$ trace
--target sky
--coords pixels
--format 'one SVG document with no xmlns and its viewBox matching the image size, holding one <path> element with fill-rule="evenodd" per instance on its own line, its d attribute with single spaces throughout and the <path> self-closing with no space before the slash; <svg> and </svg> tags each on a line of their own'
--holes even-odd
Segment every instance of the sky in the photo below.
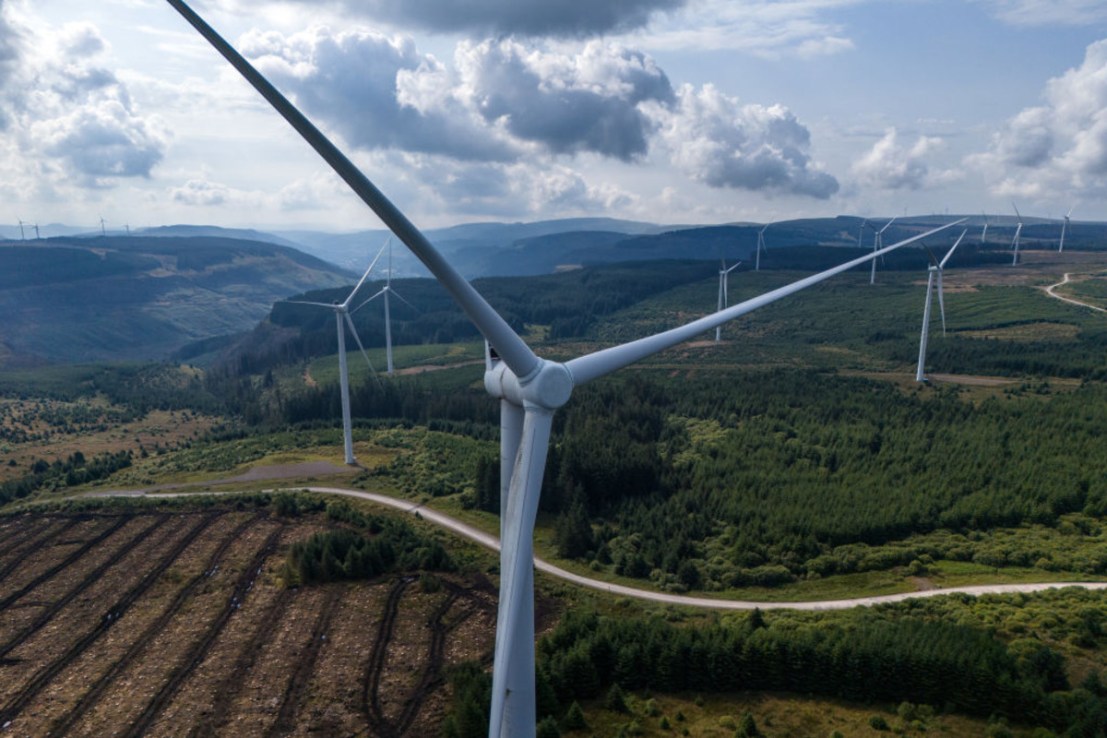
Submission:
<svg viewBox="0 0 1107 738">
<path fill-rule="evenodd" d="M 194 0 L 194 7 L 324 130 L 419 227 L 598 215 L 670 224 L 752 222 L 843 214 L 871 217 L 927 213 L 1012 214 L 1012 202 L 1025 215 L 1107 221 L 1107 1 L 1088 0 Z M 0 223 L 61 223 L 135 228 L 181 223 L 274 229 L 361 230 L 380 222 L 164 0 L 0 0 Z"/>
</svg>

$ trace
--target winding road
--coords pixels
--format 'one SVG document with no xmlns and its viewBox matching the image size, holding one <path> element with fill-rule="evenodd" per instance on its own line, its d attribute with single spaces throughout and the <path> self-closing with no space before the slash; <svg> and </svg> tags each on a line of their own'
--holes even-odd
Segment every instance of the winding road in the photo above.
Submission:
<svg viewBox="0 0 1107 738">
<path fill-rule="evenodd" d="M 1061 281 L 1044 288 L 1044 291 L 1050 296 L 1061 301 L 1100 312 L 1107 312 L 1106 309 L 1058 294 L 1055 290 L 1060 287 L 1070 282 L 1072 274 L 1071 272 L 1065 272 Z"/>
<path fill-rule="evenodd" d="M 846 609 L 956 593 L 972 595 L 1015 593 L 1032 593 L 1055 588 L 1076 587 L 1091 590 L 1107 590 L 1107 582 L 1052 582 L 964 586 L 907 592 L 887 595 L 830 600 L 779 602 L 716 599 L 651 591 L 597 580 L 568 571 L 536 557 L 534 566 L 541 572 L 578 585 L 610 594 L 666 604 L 706 609 L 736 611 L 783 609 L 814 611 Z M 376 493 L 346 488 L 323 486 L 306 486 L 293 489 L 360 499 L 415 515 L 494 551 L 499 551 L 500 543 L 498 538 L 452 517 L 425 507 L 421 504 Z M 189 494 L 176 492 L 147 494 L 141 490 L 127 492 L 121 491 L 108 493 L 113 496 L 178 497 Z"/>
</svg>

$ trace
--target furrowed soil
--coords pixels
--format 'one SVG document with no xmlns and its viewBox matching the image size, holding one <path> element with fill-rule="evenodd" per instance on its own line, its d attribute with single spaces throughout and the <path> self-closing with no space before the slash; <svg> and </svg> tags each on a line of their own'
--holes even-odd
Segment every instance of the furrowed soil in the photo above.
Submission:
<svg viewBox="0 0 1107 738">
<path fill-rule="evenodd" d="M 226 509 L 195 512 L 108 512 L 93 514 L 20 515 L 0 523 L 0 736 L 214 736 L 353 735 L 414 736 L 436 734 L 449 700 L 444 670 L 462 660 L 490 660 L 495 626 L 494 593 L 488 581 L 454 574 L 423 578 L 415 571 L 369 580 L 286 589 L 279 576 L 288 546 L 328 526 L 321 518 L 282 518 L 264 511 Z"/>
</svg>

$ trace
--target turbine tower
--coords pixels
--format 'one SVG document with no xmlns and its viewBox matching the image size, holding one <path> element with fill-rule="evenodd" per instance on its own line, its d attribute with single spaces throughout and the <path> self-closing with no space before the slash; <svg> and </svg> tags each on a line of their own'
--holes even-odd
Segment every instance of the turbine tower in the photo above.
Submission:
<svg viewBox="0 0 1107 738">
<path fill-rule="evenodd" d="M 873 229 L 875 231 L 874 242 L 874 254 L 879 250 L 883 248 L 883 234 L 892 224 L 898 216 L 893 216 L 893 218 L 879 230 Z M 874 258 L 871 263 L 870 285 L 875 284 L 876 264 L 876 259 Z"/>
<path fill-rule="evenodd" d="M 772 223 L 768 223 L 759 230 L 757 244 L 755 260 L 755 271 L 759 271 L 761 251 L 765 249 L 765 243 L 764 234 L 767 229 Z"/>
<path fill-rule="evenodd" d="M 916 377 L 916 382 L 925 382 L 925 359 L 927 348 L 933 289 L 936 277 L 939 303 L 942 324 L 943 336 L 946 332 L 946 325 L 942 276 L 945 266 L 966 234 L 967 228 L 961 234 L 942 260 L 939 263 L 933 253 L 927 248 L 931 263 L 928 268 L 927 294 L 925 300 Z"/>
<path fill-rule="evenodd" d="M 1062 254 L 1063 250 L 1065 236 L 1068 229 L 1071 214 L 1075 206 L 1069 208 L 1069 212 L 1063 217 L 1063 221 L 1058 252 Z"/>
<path fill-rule="evenodd" d="M 863 236 L 865 227 L 868 225 L 868 219 L 863 220 L 859 229 L 859 233 L 857 243 L 857 247 L 860 248 L 863 246 Z"/>
<path fill-rule="evenodd" d="M 387 375 L 393 376 L 393 363 L 392 340 L 389 297 L 394 296 L 413 309 L 418 310 L 411 303 L 391 288 L 392 264 L 391 236 L 386 243 L 388 250 L 388 272 L 385 286 L 371 297 L 366 300 L 351 311 L 352 314 L 377 298 L 383 296 L 386 340 L 386 351 Z"/>
<path fill-rule="evenodd" d="M 873 258 L 956 224 L 948 224 L 890 246 L 872 256 L 864 256 L 673 329 L 563 362 L 541 359 L 465 279 L 443 257 L 426 238 L 366 176 L 253 67 L 181 0 L 166 0 L 218 50 L 334 170 L 399 239 L 406 244 L 463 309 L 495 351 L 496 359 L 489 355 L 484 381 L 488 393 L 501 401 L 501 549 L 500 580 L 489 738 L 525 738 L 535 735 L 536 719 L 534 643 L 533 532 L 555 410 L 567 403 L 575 387 L 601 377 L 695 337 L 719 325 L 810 286 Z"/>
<path fill-rule="evenodd" d="M 985 213 L 982 212 L 983 223 L 983 227 L 980 244 L 983 245 L 986 243 L 986 237 L 988 226 L 988 219 Z"/>
<path fill-rule="evenodd" d="M 20 230 L 21 238 L 21 240 L 25 240 L 24 223 L 20 218 L 18 221 Z"/>
<path fill-rule="evenodd" d="M 100 223 L 102 232 L 102 236 L 106 236 L 105 220 L 104 220 L 101 215 L 100 219 Z"/>
<path fill-rule="evenodd" d="M 40 240 L 40 234 L 39 227 L 37 223 L 33 224 L 33 229 L 35 233 L 35 238 L 36 240 Z"/>
<path fill-rule="evenodd" d="M 1018 263 L 1020 240 L 1021 231 L 1023 226 L 1021 215 L 1018 210 L 1016 205 L 1012 201 L 1012 205 L 1016 213 L 1017 223 L 1012 243 L 1013 257 L 1012 266 L 1017 265 Z"/>
<path fill-rule="evenodd" d="M 741 262 L 737 262 L 732 266 L 727 268 L 725 264 L 725 260 L 721 260 L 721 267 L 719 271 L 719 279 L 718 294 L 717 311 L 722 311 L 728 304 L 728 277 L 730 272 L 740 266 Z M 715 342 L 718 343 L 721 339 L 721 324 L 715 329 Z"/>
<path fill-rule="evenodd" d="M 350 465 L 357 463 L 353 453 L 351 411 L 350 404 L 348 371 L 345 341 L 345 330 L 347 325 L 372 372 L 372 367 L 350 315 L 349 306 L 374 267 L 383 252 L 383 247 L 350 293 L 342 303 L 329 303 L 288 300 L 288 303 L 314 306 L 328 308 L 334 311 L 336 320 L 340 387 L 344 440 L 345 464 Z"/>
</svg>

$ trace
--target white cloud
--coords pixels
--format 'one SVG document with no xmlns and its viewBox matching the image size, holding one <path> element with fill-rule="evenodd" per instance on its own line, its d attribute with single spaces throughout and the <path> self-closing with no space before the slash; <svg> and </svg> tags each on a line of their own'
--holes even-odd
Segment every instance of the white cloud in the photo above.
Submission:
<svg viewBox="0 0 1107 738">
<path fill-rule="evenodd" d="M 365 149 L 394 149 L 448 155 L 458 159 L 503 160 L 515 152 L 509 141 L 488 128 L 476 113 L 465 108 L 454 98 L 444 68 L 434 57 L 418 53 L 411 38 L 391 37 L 365 30 L 351 30 L 334 33 L 322 26 L 288 36 L 276 32 L 247 34 L 240 45 L 244 54 L 253 58 L 261 71 L 278 86 L 291 92 L 307 114 L 328 123 L 352 145 Z"/>
<path fill-rule="evenodd" d="M 956 175 L 950 172 L 933 172 L 928 162 L 929 157 L 945 146 L 941 138 L 920 135 L 911 146 L 900 145 L 897 129 L 887 128 L 883 137 L 853 165 L 852 170 L 855 177 L 864 185 L 881 189 L 902 190 L 916 190 L 940 182 L 947 182 Z"/>
<path fill-rule="evenodd" d="M 977 0 L 990 7 L 994 15 L 1003 21 L 1013 25 L 1028 26 L 1057 25 L 1082 25 L 1107 20 L 1107 5 L 1101 0 Z"/>
<path fill-rule="evenodd" d="M 679 103 L 672 111 L 655 106 L 653 112 L 661 125 L 661 136 L 672 153 L 673 162 L 691 177 L 716 188 L 735 188 L 759 191 L 769 194 L 791 194 L 826 199 L 839 190 L 839 182 L 810 159 L 810 132 L 788 109 L 780 105 L 765 106 L 753 104 L 741 105 L 737 99 L 723 94 L 709 84 L 698 90 L 685 84 L 678 92 Z"/>
<path fill-rule="evenodd" d="M 13 73 L 21 94 L 8 94 L 0 109 L 8 123 L 8 134 L 20 147 L 22 158 L 34 162 L 41 174 L 57 178 L 57 186 L 77 185 L 96 188 L 112 186 L 121 178 L 149 176 L 153 167 L 162 159 L 168 138 L 158 117 L 142 115 L 136 108 L 125 85 L 99 61 L 110 49 L 96 27 L 85 22 L 63 25 L 53 36 L 29 38 L 30 30 L 21 30 L 25 40 L 19 66 Z M 51 161 L 61 164 L 60 169 L 50 166 Z"/>
<path fill-rule="evenodd" d="M 1082 64 L 1049 81 L 1046 86 L 1044 105 L 1024 109 L 1014 116 L 994 135 L 989 151 L 966 158 L 968 164 L 983 171 L 997 194 L 1035 197 L 1080 190 L 1100 195 L 1107 194 L 1107 39 L 1089 45 Z"/>
<path fill-rule="evenodd" d="M 520 140 L 539 144 L 555 154 L 588 151 L 627 161 L 646 154 L 653 123 L 644 113 L 641 105 L 650 100 L 667 106 L 674 98 L 667 75 L 643 53 L 595 41 L 588 43 L 581 49 L 561 52 L 528 48 L 514 41 L 489 41 L 476 45 L 462 43 L 457 50 L 457 64 L 463 88 L 469 97 L 469 104 L 490 123 L 495 123 Z"/>
<path fill-rule="evenodd" d="M 812 58 L 851 51 L 855 46 L 844 25 L 826 18 L 832 10 L 859 4 L 870 0 L 698 0 L 679 13 L 672 15 L 663 26 L 656 25 L 632 35 L 636 44 L 649 49 L 722 49 L 739 51 L 763 58 L 774 59 L 789 56 Z"/>
</svg>

